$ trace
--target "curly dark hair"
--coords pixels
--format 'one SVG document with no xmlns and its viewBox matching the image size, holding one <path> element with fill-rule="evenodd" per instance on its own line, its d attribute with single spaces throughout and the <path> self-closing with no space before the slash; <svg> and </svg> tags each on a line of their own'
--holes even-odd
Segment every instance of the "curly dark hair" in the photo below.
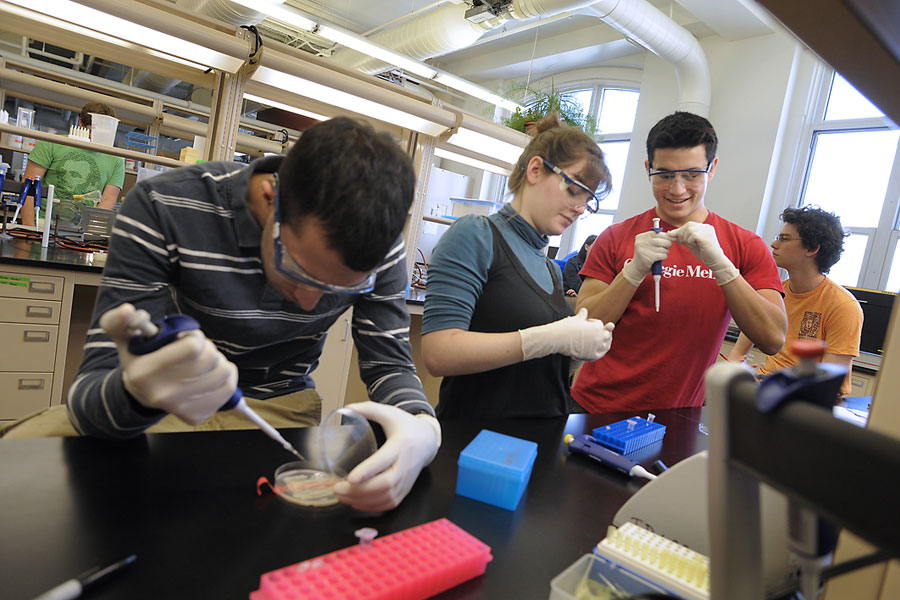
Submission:
<svg viewBox="0 0 900 600">
<path fill-rule="evenodd" d="M 292 226 L 299 225 L 305 217 L 315 217 L 320 221 L 330 246 L 340 254 L 346 267 L 358 271 L 371 271 L 382 261 L 401 233 L 413 200 L 416 182 L 411 159 L 387 132 L 377 132 L 365 122 L 344 117 L 338 117 L 315 125 L 304 132 L 287 154 L 278 172 L 281 192 L 281 208 L 284 222 Z"/>
<path fill-rule="evenodd" d="M 808 205 L 800 208 L 787 208 L 781 213 L 780 217 L 783 222 L 793 225 L 796 229 L 803 245 L 808 250 L 814 250 L 819 248 L 815 258 L 819 271 L 824 274 L 829 272 L 830 268 L 838 262 L 843 251 L 843 239 L 851 234 L 844 231 L 839 217 L 818 207 Z"/>
<path fill-rule="evenodd" d="M 684 111 L 679 111 L 663 118 L 652 127 L 647 138 L 646 145 L 648 161 L 652 167 L 656 149 L 666 149 L 693 148 L 701 144 L 705 146 L 707 162 L 711 162 L 716 157 L 718 140 L 715 130 L 710 122 L 704 117 Z"/>
</svg>

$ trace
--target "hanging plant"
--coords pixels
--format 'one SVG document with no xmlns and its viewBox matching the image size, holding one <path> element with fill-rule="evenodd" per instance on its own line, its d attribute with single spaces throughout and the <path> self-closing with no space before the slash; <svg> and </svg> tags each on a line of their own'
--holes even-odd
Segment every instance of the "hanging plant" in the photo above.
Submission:
<svg viewBox="0 0 900 600">
<path fill-rule="evenodd" d="M 524 85 L 516 85 L 506 96 L 515 96 L 527 102 L 525 111 L 517 110 L 508 117 L 503 120 L 504 124 L 513 129 L 530 134 L 529 128 L 546 116 L 554 111 L 558 114 L 561 122 L 567 125 L 580 128 L 587 134 L 592 137 L 596 136 L 598 129 L 596 120 L 591 116 L 585 114 L 579 102 L 570 94 L 551 87 L 545 91 L 531 89 Z"/>
</svg>

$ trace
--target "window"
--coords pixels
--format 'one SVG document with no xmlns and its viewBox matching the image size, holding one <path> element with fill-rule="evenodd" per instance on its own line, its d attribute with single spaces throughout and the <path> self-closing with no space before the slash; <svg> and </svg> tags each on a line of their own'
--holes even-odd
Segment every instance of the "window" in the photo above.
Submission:
<svg viewBox="0 0 900 600">
<path fill-rule="evenodd" d="M 816 205 L 839 216 L 844 227 L 851 235 L 845 239 L 845 249 L 840 261 L 832 268 L 830 275 L 837 282 L 845 285 L 898 292 L 900 287 L 900 257 L 898 253 L 898 198 L 900 194 L 900 130 L 840 75 L 835 72 L 822 88 L 817 117 L 812 126 L 810 154 L 800 195 L 800 205 Z"/>
<path fill-rule="evenodd" d="M 560 246 L 559 257 L 574 250 L 578 250 L 589 235 L 597 235 L 613 223 L 613 219 L 618 206 L 625 169 L 625 164 L 630 145 L 632 129 L 638 104 L 639 91 L 596 85 L 589 88 L 576 88 L 565 94 L 571 99 L 579 103 L 586 114 L 595 118 L 598 125 L 599 146 L 602 150 L 612 177 L 612 191 L 600 204 L 600 210 L 594 214 L 586 214 L 564 233 L 551 239 L 550 246 Z"/>
</svg>

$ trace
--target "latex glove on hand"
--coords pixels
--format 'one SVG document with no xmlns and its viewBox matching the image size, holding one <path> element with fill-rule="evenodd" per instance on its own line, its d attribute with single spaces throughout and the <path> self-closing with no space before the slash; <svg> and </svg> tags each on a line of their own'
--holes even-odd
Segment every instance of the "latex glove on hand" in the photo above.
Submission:
<svg viewBox="0 0 900 600">
<path fill-rule="evenodd" d="M 627 281 L 637 288 L 646 276 L 650 273 L 653 263 L 666 259 L 673 242 L 668 234 L 654 231 L 648 231 L 637 235 L 635 239 L 635 250 L 633 259 L 626 263 L 622 271 L 623 275 Z"/>
<path fill-rule="evenodd" d="M 333 489 L 339 500 L 359 510 L 372 512 L 388 510 L 395 507 L 406 497 L 422 469 L 432 461 L 441 444 L 441 428 L 436 418 L 425 413 L 414 415 L 394 406 L 369 401 L 346 406 L 382 426 L 386 436 L 386 442 L 374 454 L 358 465 L 348 474 L 346 479 L 334 485 Z"/>
<path fill-rule="evenodd" d="M 123 373 L 123 383 L 127 391 L 142 405 L 172 413 L 188 424 L 195 425 L 207 419 L 228 401 L 236 388 L 238 375 L 236 366 L 229 362 L 199 330 L 187 331 L 177 340 L 147 354 L 135 355 L 128 351 L 128 344 L 132 337 L 141 333 L 140 325 L 151 320 L 149 314 L 127 303 L 108 311 L 101 316 L 100 325 L 115 343 Z"/>
<path fill-rule="evenodd" d="M 524 361 L 553 354 L 562 354 L 581 361 L 593 361 L 602 357 L 610 348 L 614 323 L 604 323 L 600 320 L 587 318 L 587 309 L 582 308 L 576 315 L 542 325 L 519 330 Z"/>
<path fill-rule="evenodd" d="M 687 248 L 702 262 L 711 269 L 718 285 L 722 286 L 734 280 L 741 274 L 724 253 L 719 244 L 715 229 L 709 224 L 693 222 L 689 222 L 667 233 L 677 241 Z"/>
</svg>

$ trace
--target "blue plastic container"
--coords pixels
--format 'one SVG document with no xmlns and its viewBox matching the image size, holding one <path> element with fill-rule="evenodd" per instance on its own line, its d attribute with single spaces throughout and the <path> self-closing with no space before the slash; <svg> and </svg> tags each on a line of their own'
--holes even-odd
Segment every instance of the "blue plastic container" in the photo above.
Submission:
<svg viewBox="0 0 900 600">
<path fill-rule="evenodd" d="M 516 509 L 528 483 L 537 452 L 537 443 L 505 435 L 488 430 L 482 430 L 459 455 L 456 494 L 510 510 Z"/>
<path fill-rule="evenodd" d="M 663 439 L 666 429 L 664 425 L 638 417 L 633 417 L 629 419 L 593 429 L 592 436 L 602 445 L 621 454 L 625 454 L 654 443 Z M 635 423 L 631 427 L 629 423 Z"/>
</svg>

